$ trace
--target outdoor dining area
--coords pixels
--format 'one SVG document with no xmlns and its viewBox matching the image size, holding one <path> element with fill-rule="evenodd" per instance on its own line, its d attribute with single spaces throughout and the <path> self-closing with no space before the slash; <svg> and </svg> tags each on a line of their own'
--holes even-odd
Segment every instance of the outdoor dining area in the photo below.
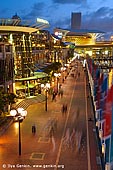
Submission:
<svg viewBox="0 0 113 170">
<path fill-rule="evenodd" d="M 34 76 L 30 77 L 23 78 L 17 79 L 15 79 L 15 92 L 18 98 L 22 99 L 27 97 L 34 96 L 38 96 L 36 95 L 41 94 L 41 83 L 47 80 L 48 76 L 48 74 L 43 72 L 34 72 Z"/>
</svg>

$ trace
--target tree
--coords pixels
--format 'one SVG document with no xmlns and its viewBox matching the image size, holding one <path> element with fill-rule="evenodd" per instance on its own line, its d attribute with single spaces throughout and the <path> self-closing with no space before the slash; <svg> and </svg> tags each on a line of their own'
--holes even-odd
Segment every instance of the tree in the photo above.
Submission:
<svg viewBox="0 0 113 170">
<path fill-rule="evenodd" d="M 9 105 L 11 106 L 14 102 L 15 104 L 15 100 L 16 96 L 14 93 L 7 93 L 1 92 L 0 95 L 0 114 L 1 114 L 7 110 L 9 109 L 7 109 Z"/>
</svg>

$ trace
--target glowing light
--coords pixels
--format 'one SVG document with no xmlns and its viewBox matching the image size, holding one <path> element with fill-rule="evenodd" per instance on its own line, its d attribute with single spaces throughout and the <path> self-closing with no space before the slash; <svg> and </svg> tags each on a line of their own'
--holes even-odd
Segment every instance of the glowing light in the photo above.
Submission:
<svg viewBox="0 0 113 170">
<path fill-rule="evenodd" d="M 21 113 L 25 110 L 23 108 L 19 108 L 17 109 L 18 113 Z"/>
<path fill-rule="evenodd" d="M 17 113 L 17 111 L 15 110 L 11 110 L 10 113 L 11 116 L 15 116 Z"/>
<path fill-rule="evenodd" d="M 46 83 L 46 88 L 50 88 L 50 83 Z"/>
<path fill-rule="evenodd" d="M 99 136 L 101 140 L 103 136 L 103 130 L 101 128 L 99 131 Z"/>
<path fill-rule="evenodd" d="M 16 121 L 14 125 L 16 130 L 17 128 L 18 130 L 19 126 L 18 121 L 17 123 Z"/>
<path fill-rule="evenodd" d="M 47 24 L 48 24 L 50 23 L 46 20 L 39 18 L 37 18 L 37 22 Z"/>
<path fill-rule="evenodd" d="M 105 154 L 105 151 L 106 147 L 104 142 L 102 145 L 102 153 Z"/>
</svg>

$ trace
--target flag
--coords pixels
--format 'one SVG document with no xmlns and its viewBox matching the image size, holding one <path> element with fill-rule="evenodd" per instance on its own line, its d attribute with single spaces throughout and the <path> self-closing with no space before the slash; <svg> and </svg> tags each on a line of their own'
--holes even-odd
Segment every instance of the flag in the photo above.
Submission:
<svg viewBox="0 0 113 170">
<path fill-rule="evenodd" d="M 112 131 L 110 136 L 108 136 L 110 137 L 105 140 L 106 146 L 105 160 L 105 162 L 107 162 L 111 163 L 112 162 L 113 164 L 113 115 L 112 118 Z M 112 103 L 112 116 L 113 114 L 113 101 Z"/>
<path fill-rule="evenodd" d="M 97 67 L 95 67 L 94 72 L 94 97 L 95 99 L 93 100 L 97 101 L 98 99 L 96 98 L 100 97 L 98 95 L 99 87 L 100 89 L 99 83 L 100 73 L 100 69 Z"/>
<path fill-rule="evenodd" d="M 108 91 L 105 102 L 104 118 L 105 121 L 104 126 L 104 133 L 103 133 L 105 138 L 110 136 L 108 135 L 111 135 L 112 129 L 112 112 L 113 98 L 113 84 L 110 89 Z"/>
<path fill-rule="evenodd" d="M 101 82 L 102 80 L 101 87 L 101 93 L 100 106 L 101 110 L 102 108 L 102 114 L 105 110 L 105 104 L 107 95 L 108 87 L 108 75 L 104 73 L 102 75 Z M 102 117 L 103 117 L 103 116 L 102 115 Z"/>
<path fill-rule="evenodd" d="M 109 73 L 109 88 L 112 86 L 113 82 L 113 68 Z"/>
</svg>

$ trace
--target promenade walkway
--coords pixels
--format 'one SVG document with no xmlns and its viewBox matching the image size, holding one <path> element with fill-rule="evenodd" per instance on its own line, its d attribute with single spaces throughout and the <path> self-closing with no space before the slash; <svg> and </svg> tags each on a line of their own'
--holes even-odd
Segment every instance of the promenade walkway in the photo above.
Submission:
<svg viewBox="0 0 113 170">
<path fill-rule="evenodd" d="M 98 143 L 95 129 L 96 129 L 95 125 L 94 118 L 93 108 L 90 96 L 89 89 L 85 90 L 85 85 L 86 75 L 80 64 L 79 65 L 81 73 L 79 78 L 71 76 L 71 71 L 70 73 L 62 85 L 64 93 L 63 97 L 57 96 L 56 101 L 52 101 L 52 96 L 48 96 L 48 108 L 45 112 L 45 102 L 37 102 L 38 100 L 36 98 L 23 101 L 15 107 L 24 107 L 28 112 L 27 116 L 22 124 L 22 153 L 21 157 L 17 156 L 18 154 L 18 145 L 16 141 L 18 136 L 14 128 L 14 124 L 8 129 L 4 135 L 0 137 L 0 140 L 6 142 L 1 144 L 2 145 L 0 159 L 0 169 L 2 169 L 4 164 L 8 170 L 12 167 L 8 168 L 9 164 L 13 164 L 15 170 L 20 169 L 16 166 L 19 164 L 22 165 L 26 165 L 26 167 L 21 167 L 20 170 L 32 170 L 37 169 L 42 170 L 45 168 L 48 170 L 54 169 L 54 170 L 58 169 L 73 170 L 101 170 L 101 164 L 100 155 L 97 143 Z M 76 149 L 72 151 L 69 147 L 69 150 L 67 146 L 64 151 L 63 144 L 63 138 L 65 135 L 68 128 L 72 131 L 73 128 L 78 131 L 81 130 L 83 134 L 81 139 L 80 146 L 80 152 L 76 152 Z M 61 108 L 64 103 L 66 103 L 68 107 L 67 115 L 62 116 Z M 32 125 L 36 125 L 36 133 L 32 134 L 32 130 L 31 129 Z M 90 97 L 86 99 L 85 92 Z M 54 126 L 54 130 L 50 129 L 52 124 Z M 81 111 L 77 113 L 78 107 Z M 90 117 L 93 121 L 88 121 Z M 88 113 L 84 114 L 86 109 Z M 8 147 L 10 148 L 6 148 L 6 144 Z M 7 139 L 7 141 L 4 140 Z"/>
</svg>

